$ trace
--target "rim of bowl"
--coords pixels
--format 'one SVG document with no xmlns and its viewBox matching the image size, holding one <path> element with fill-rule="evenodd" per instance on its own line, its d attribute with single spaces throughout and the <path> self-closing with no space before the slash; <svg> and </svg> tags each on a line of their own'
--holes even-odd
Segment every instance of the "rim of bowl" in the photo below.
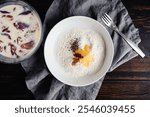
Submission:
<svg viewBox="0 0 150 117">
<path fill-rule="evenodd" d="M 8 0 L 6 1 L 1 1 L 0 8 L 10 5 L 18 5 L 27 7 L 27 8 L 32 10 L 37 18 L 41 29 L 41 36 L 38 43 L 34 49 L 26 55 L 25 56 L 18 59 L 19 58 L 12 58 L 6 57 L 0 54 L 0 61 L 1 63 L 12 64 L 16 64 L 20 63 L 25 60 L 29 58 L 36 53 L 36 52 L 39 48 L 42 42 L 43 38 L 43 33 L 42 22 L 40 17 L 38 13 L 30 4 L 26 2 L 21 0 L 17 1 L 13 0 Z"/>
</svg>

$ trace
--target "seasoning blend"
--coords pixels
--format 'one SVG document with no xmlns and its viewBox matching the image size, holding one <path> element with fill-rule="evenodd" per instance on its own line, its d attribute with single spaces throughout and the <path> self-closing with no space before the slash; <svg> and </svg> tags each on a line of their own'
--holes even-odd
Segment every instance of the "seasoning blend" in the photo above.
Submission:
<svg viewBox="0 0 150 117">
<path fill-rule="evenodd" d="M 85 44 L 83 49 L 81 48 L 79 48 L 79 42 L 80 40 L 76 38 L 72 44 L 71 42 L 71 49 L 73 53 L 74 57 L 73 58 L 72 65 L 76 65 L 76 63 L 80 62 L 83 66 L 88 67 L 91 63 L 93 61 L 93 57 L 91 51 L 91 46 L 86 44 L 86 46 Z"/>
</svg>

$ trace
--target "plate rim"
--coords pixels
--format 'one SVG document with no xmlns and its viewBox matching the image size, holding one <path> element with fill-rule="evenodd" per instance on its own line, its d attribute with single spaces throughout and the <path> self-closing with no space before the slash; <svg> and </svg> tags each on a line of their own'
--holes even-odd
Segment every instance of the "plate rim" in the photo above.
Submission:
<svg viewBox="0 0 150 117">
<path fill-rule="evenodd" d="M 44 57 L 46 65 L 51 74 L 58 80 L 65 84 L 72 86 L 78 86 L 76 87 L 83 86 L 85 86 L 90 85 L 96 82 L 104 77 L 110 68 L 113 61 L 114 55 L 114 47 L 112 39 L 108 31 L 101 23 L 94 19 L 86 16 L 70 16 L 72 17 L 68 17 L 62 20 L 55 24 L 53 28 L 51 29 L 46 37 L 46 39 L 44 45 Z M 105 72 L 100 76 L 98 77 L 100 78 L 98 78 L 92 82 L 88 83 L 82 83 L 82 85 L 81 84 L 79 85 L 80 84 L 67 83 L 61 80 L 57 77 L 56 77 L 51 68 L 51 65 L 48 64 L 48 60 L 46 56 L 46 50 L 47 52 L 46 47 L 48 42 L 48 38 L 51 33 L 55 28 L 55 27 L 61 23 L 65 20 L 71 19 L 75 19 L 73 18 L 80 18 L 78 19 L 82 18 L 91 20 L 95 22 L 101 26 L 109 36 L 108 38 L 110 38 L 110 44 L 112 48 L 112 53 L 110 58 L 111 62 L 110 60 L 109 65 L 107 68 L 106 72 Z"/>
</svg>

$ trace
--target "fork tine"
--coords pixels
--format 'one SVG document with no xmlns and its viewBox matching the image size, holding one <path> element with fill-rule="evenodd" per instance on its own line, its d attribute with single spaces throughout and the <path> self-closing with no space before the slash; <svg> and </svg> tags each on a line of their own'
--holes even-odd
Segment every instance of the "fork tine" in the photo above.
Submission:
<svg viewBox="0 0 150 117">
<path fill-rule="evenodd" d="M 108 19 L 106 15 L 102 16 L 109 22 L 111 21 Z"/>
<path fill-rule="evenodd" d="M 101 17 L 101 18 L 104 23 L 107 24 L 108 24 L 108 22 L 104 16 Z"/>
<path fill-rule="evenodd" d="M 105 15 L 111 22 L 112 20 L 108 14 L 106 12 Z"/>
</svg>

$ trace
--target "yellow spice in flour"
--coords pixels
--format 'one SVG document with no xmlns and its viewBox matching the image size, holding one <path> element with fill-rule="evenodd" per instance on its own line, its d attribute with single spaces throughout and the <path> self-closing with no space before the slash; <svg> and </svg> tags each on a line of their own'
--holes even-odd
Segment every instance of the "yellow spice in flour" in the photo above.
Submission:
<svg viewBox="0 0 150 117">
<path fill-rule="evenodd" d="M 89 45 L 85 45 L 83 49 L 79 48 L 74 52 L 77 54 L 79 54 L 83 57 L 81 58 L 80 58 L 79 62 L 85 66 L 86 67 L 87 67 L 91 64 L 93 60 L 93 56 L 91 52 L 91 46 Z"/>
</svg>

